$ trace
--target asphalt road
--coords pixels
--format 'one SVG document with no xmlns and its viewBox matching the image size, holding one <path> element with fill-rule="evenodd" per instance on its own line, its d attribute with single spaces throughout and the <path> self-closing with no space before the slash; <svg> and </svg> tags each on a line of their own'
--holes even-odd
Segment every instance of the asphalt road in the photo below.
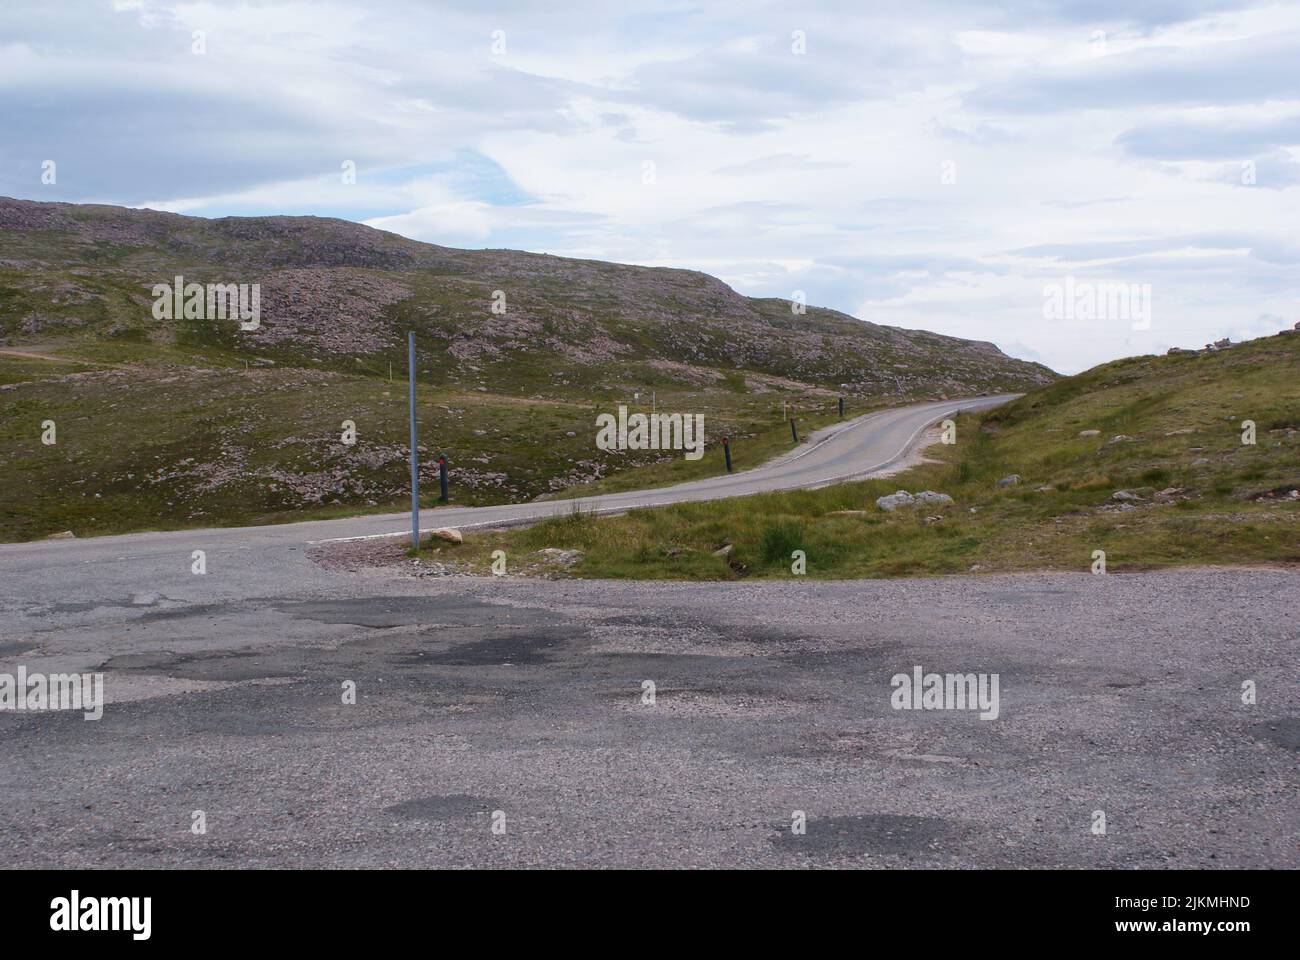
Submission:
<svg viewBox="0 0 1300 960">
<path fill-rule="evenodd" d="M 396 517 L 238 531 L 199 531 L 0 547 L 0 673 L 103 671 L 109 700 L 98 722 L 70 712 L 0 712 L 0 863 L 8 867 L 827 866 L 1297 867 L 1300 863 L 1300 716 L 1296 680 L 1300 575 L 1282 570 L 1198 570 L 1139 575 L 990 576 L 880 581 L 691 584 L 406 577 L 384 569 L 342 574 L 308 560 L 307 540 L 378 533 Z M 996 720 L 969 710 L 894 710 L 891 677 L 913 671 L 997 674 L 1000 700 Z M 783 482 L 811 483 L 896 454 L 865 424 L 778 470 Z M 190 549 L 207 549 L 207 575 L 190 573 Z M 1106 814 L 1106 834 L 1093 833 L 1097 810 Z M 1241 702 L 1246 680 L 1256 689 L 1256 703 Z M 844 444 L 877 449 L 854 458 Z M 801 810 L 807 832 L 790 831 Z M 207 832 L 192 832 L 200 810 Z"/>
</svg>

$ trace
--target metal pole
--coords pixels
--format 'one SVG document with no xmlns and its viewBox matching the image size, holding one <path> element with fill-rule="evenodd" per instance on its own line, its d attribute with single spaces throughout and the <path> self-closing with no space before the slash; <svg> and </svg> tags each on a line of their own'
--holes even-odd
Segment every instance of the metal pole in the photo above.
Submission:
<svg viewBox="0 0 1300 960">
<path fill-rule="evenodd" d="M 448 502 L 448 476 L 447 459 L 445 455 L 440 455 L 439 460 L 440 496 L 441 501 Z"/>
<path fill-rule="evenodd" d="M 418 466 L 416 402 L 416 382 L 415 333 L 411 330 L 408 334 L 408 350 L 409 364 L 408 371 L 409 393 L 410 447 L 411 473 L 412 532 L 412 548 L 418 551 L 419 547 L 419 481 Z"/>
<path fill-rule="evenodd" d="M 795 419 L 792 417 L 790 420 L 790 424 L 792 439 L 795 444 L 799 443 Z"/>
<path fill-rule="evenodd" d="M 732 473 L 732 460 L 731 451 L 729 443 L 729 438 L 724 436 L 722 441 L 723 445 L 727 472 Z"/>
<path fill-rule="evenodd" d="M 838 400 L 839 416 L 840 419 L 843 419 L 844 413 L 844 399 L 841 395 Z"/>
</svg>

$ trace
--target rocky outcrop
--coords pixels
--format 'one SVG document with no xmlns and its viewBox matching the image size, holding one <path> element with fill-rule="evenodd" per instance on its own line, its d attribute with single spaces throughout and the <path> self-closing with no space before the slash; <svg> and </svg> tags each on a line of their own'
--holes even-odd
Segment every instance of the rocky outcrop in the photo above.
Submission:
<svg viewBox="0 0 1300 960">
<path fill-rule="evenodd" d="M 202 321 L 206 338 L 260 352 L 274 351 L 276 363 L 359 360 L 400 350 L 408 329 L 414 329 L 422 346 L 421 368 L 470 379 L 486 364 L 507 382 L 514 363 L 552 369 L 558 383 L 593 380 L 590 369 L 621 385 L 618 369 L 627 358 L 686 372 L 721 369 L 824 385 L 851 394 L 910 397 L 1020 391 L 1055 379 L 1048 368 L 1008 357 L 990 343 L 880 325 L 812 305 L 793 324 L 788 300 L 746 298 L 716 278 L 696 271 L 605 263 L 505 250 L 457 250 L 419 242 L 343 220 L 313 217 L 198 218 L 147 210 L 0 199 L 0 237 L 13 309 L 0 316 L 0 336 L 53 336 L 73 330 L 152 339 L 178 335 L 150 317 L 152 285 L 183 275 L 189 283 L 259 283 L 262 295 L 260 328 L 240 333 L 233 322 Z M 503 312 L 493 310 L 495 291 L 501 291 Z M 48 278 L 73 276 L 57 290 Z"/>
</svg>

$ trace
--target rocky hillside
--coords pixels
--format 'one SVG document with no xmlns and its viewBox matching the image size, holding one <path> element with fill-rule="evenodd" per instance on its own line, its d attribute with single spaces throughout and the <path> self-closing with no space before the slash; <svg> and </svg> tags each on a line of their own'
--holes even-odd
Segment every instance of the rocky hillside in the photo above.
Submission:
<svg viewBox="0 0 1300 960">
<path fill-rule="evenodd" d="M 423 379 L 510 392 L 550 387 L 613 388 L 661 379 L 685 383 L 718 380 L 728 371 L 752 372 L 869 395 L 906 397 L 1018 390 L 1048 382 L 1053 375 L 1044 367 L 1006 357 L 992 344 L 881 326 L 813 306 L 796 316 L 786 300 L 744 298 L 716 278 L 694 271 L 639 267 L 503 250 L 458 250 L 422 243 L 346 221 L 310 217 L 196 218 L 145 210 L 0 199 L 0 335 L 12 345 L 88 335 L 179 347 L 222 348 L 276 362 L 351 369 L 350 362 L 401 359 L 407 329 L 418 331 Z M 170 282 L 177 274 L 199 283 L 258 283 L 261 289 L 261 328 L 246 333 L 227 320 L 158 321 L 151 314 L 153 284 Z M 503 294 L 504 314 L 492 310 L 496 290 Z"/>
</svg>

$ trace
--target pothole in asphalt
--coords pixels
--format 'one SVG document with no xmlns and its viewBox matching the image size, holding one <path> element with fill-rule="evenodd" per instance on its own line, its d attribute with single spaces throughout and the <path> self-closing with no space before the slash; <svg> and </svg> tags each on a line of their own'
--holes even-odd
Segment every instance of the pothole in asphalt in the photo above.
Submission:
<svg viewBox="0 0 1300 960">
<path fill-rule="evenodd" d="M 447 820 L 470 816 L 481 813 L 489 813 L 500 808 L 500 804 L 494 799 L 461 794 L 439 795 L 417 798 L 385 807 L 384 812 L 407 820 Z"/>
<path fill-rule="evenodd" d="M 567 630 L 540 631 L 531 630 L 526 632 L 506 631 L 473 641 L 460 643 L 441 651 L 416 651 L 407 655 L 406 664 L 434 664 L 448 666 L 486 666 L 510 664 L 539 664 L 549 661 L 547 654 L 574 640 L 579 631 Z"/>
<path fill-rule="evenodd" d="M 656 689 L 654 706 L 642 702 L 642 688 L 629 686 L 626 691 L 606 692 L 605 696 L 628 712 L 651 718 L 660 717 L 701 717 L 750 720 L 758 718 L 791 716 L 807 710 L 807 704 L 783 699 L 757 691 L 678 688 L 661 686 Z"/>
<path fill-rule="evenodd" d="M 1255 739 L 1267 741 L 1289 750 L 1300 750 L 1300 717 L 1287 717 L 1279 720 L 1265 722 L 1252 726 L 1249 731 Z"/>
<path fill-rule="evenodd" d="M 283 657 L 273 654 L 249 652 L 231 652 L 202 656 L 177 655 L 165 652 L 120 655 L 109 660 L 102 666 L 106 672 L 121 671 L 162 675 L 178 679 L 205 681 L 223 681 L 236 682 L 245 680 L 300 677 L 303 671 L 281 661 Z"/>
<path fill-rule="evenodd" d="M 543 610 L 505 606 L 467 599 L 435 597 L 388 596 L 287 602 L 275 604 L 275 609 L 295 618 L 333 624 L 345 624 L 379 629 L 406 626 L 441 624 L 472 626 L 501 625 L 505 626 L 553 623 L 556 618 Z"/>
<path fill-rule="evenodd" d="M 86 601 L 77 601 L 59 602 L 38 607 L 29 608 L 29 613 L 42 610 L 50 614 L 66 614 L 87 612 L 102 608 L 155 608 L 185 603 L 153 592 L 141 592 L 122 599 L 101 599 Z"/>
<path fill-rule="evenodd" d="M 896 855 L 939 852 L 960 833 L 957 823 L 938 817 L 886 814 L 808 819 L 805 835 L 794 835 L 787 824 L 778 835 L 771 838 L 772 845 L 783 852 L 829 857 L 868 854 Z"/>
</svg>

